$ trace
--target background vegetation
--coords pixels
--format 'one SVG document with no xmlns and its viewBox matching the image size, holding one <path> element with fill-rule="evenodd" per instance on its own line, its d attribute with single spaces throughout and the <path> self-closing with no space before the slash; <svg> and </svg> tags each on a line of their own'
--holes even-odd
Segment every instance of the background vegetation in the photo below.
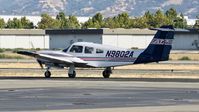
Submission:
<svg viewBox="0 0 199 112">
<path fill-rule="evenodd" d="M 113 17 L 104 18 L 102 14 L 98 13 L 89 19 L 87 22 L 83 23 L 79 23 L 76 16 L 70 15 L 71 16 L 67 16 L 62 12 L 61 12 L 54 18 L 47 14 L 42 14 L 41 16 L 41 20 L 38 24 L 37 26 L 34 26 L 32 22 L 25 18 L 27 17 L 23 17 L 20 19 L 14 18 L 13 20 L 9 20 L 6 24 L 4 20 L 0 18 L 0 28 L 19 29 L 30 29 L 34 28 L 43 29 L 77 29 L 98 28 L 146 28 L 150 28 L 159 27 L 163 25 L 172 25 L 176 28 L 188 28 L 187 23 L 182 13 L 180 14 L 173 8 L 171 8 L 165 12 L 158 10 L 154 13 L 147 11 L 143 16 L 139 17 L 130 17 L 128 13 L 125 12 Z M 197 20 L 196 24 L 191 27 L 195 28 L 199 28 L 199 20 Z"/>
</svg>

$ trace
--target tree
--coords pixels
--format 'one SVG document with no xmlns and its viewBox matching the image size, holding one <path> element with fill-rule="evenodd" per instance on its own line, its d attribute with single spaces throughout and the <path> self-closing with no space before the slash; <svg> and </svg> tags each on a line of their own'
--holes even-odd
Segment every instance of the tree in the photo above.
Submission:
<svg viewBox="0 0 199 112">
<path fill-rule="evenodd" d="M 131 20 L 131 28 L 147 28 L 148 26 L 147 21 L 146 23 L 146 18 L 140 17 L 141 18 L 136 18 Z"/>
<path fill-rule="evenodd" d="M 170 9 L 166 11 L 165 15 L 170 19 L 172 20 L 176 19 L 178 14 L 177 15 L 177 11 L 173 8 L 170 8 Z"/>
<path fill-rule="evenodd" d="M 102 14 L 100 13 L 98 13 L 95 15 L 82 25 L 82 28 L 100 28 L 104 27 L 104 23 Z"/>
<path fill-rule="evenodd" d="M 67 20 L 65 16 L 64 12 L 60 12 L 56 17 L 56 18 L 59 22 L 60 26 L 59 25 L 60 29 L 64 29 L 68 27 L 67 24 L 68 21 Z"/>
<path fill-rule="evenodd" d="M 79 22 L 75 16 L 69 16 L 67 23 L 68 28 L 67 26 L 67 28 L 74 29 L 79 29 L 80 27 L 80 26 Z"/>
<path fill-rule="evenodd" d="M 22 28 L 22 24 L 20 20 L 16 18 L 13 18 L 13 20 L 9 19 L 7 23 L 6 28 L 14 29 L 18 29 Z"/>
<path fill-rule="evenodd" d="M 53 19 L 52 17 L 47 14 L 42 14 L 41 16 L 42 18 L 40 22 L 38 23 L 38 27 L 41 29 L 58 29 L 60 25 L 59 21 L 57 19 Z"/>
<path fill-rule="evenodd" d="M 103 26 L 103 17 L 101 13 L 97 13 L 93 18 L 93 22 L 96 23 L 100 24 L 99 25 L 99 26 Z"/>
<path fill-rule="evenodd" d="M 187 28 L 187 22 L 184 18 L 183 14 L 181 12 L 180 17 L 177 17 L 174 21 L 174 27 L 177 28 Z"/>
<path fill-rule="evenodd" d="M 6 25 L 6 28 L 15 29 L 30 29 L 34 28 L 34 26 L 32 22 L 31 22 L 27 19 L 25 18 L 27 17 L 22 17 L 21 19 L 13 18 L 13 20 L 9 19 Z"/>
<path fill-rule="evenodd" d="M 173 23 L 170 23 L 169 18 L 167 18 L 161 10 L 157 10 L 154 17 L 154 27 L 159 27 L 163 25 L 170 25 Z"/>
<path fill-rule="evenodd" d="M 4 19 L 1 19 L 0 17 L 0 26 L 1 30 L 3 28 L 5 28 L 5 23 Z"/>
<path fill-rule="evenodd" d="M 113 28 L 111 29 L 115 28 L 119 28 L 120 25 L 119 24 L 116 20 L 116 17 L 113 18 L 109 17 L 110 18 L 106 18 L 104 21 L 104 27 L 107 28 Z"/>
<path fill-rule="evenodd" d="M 118 15 L 116 19 L 117 19 L 116 22 L 117 20 L 121 28 L 129 28 L 130 19 L 128 13 L 124 12 L 126 13 L 122 13 Z"/>
<path fill-rule="evenodd" d="M 22 27 L 22 28 L 26 29 L 30 29 L 34 28 L 34 26 L 32 22 L 31 22 L 27 19 L 25 18 L 27 17 L 22 17 L 20 21 L 21 21 Z"/>
<path fill-rule="evenodd" d="M 195 17 L 197 18 L 195 25 L 194 26 L 194 28 L 195 28 L 199 29 L 199 15 Z"/>
<path fill-rule="evenodd" d="M 66 17 L 64 13 L 65 12 L 60 12 L 56 17 L 56 21 L 57 19 L 60 25 L 59 28 L 62 29 L 68 29 L 66 28 L 73 29 L 79 29 L 80 27 L 79 21 L 78 20 L 76 16 L 69 16 L 67 19 Z"/>
</svg>

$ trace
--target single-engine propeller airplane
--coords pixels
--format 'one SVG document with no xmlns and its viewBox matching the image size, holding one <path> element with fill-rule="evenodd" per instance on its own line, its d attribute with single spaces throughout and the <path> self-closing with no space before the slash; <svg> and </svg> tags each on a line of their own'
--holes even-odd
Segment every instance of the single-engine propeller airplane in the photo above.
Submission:
<svg viewBox="0 0 199 112">
<path fill-rule="evenodd" d="M 52 77 L 51 76 L 50 67 L 56 67 L 60 68 L 69 67 L 68 73 L 68 77 L 71 78 L 75 78 L 76 74 L 75 67 L 84 67 L 105 68 L 102 74 L 104 78 L 109 78 L 112 71 L 111 67 L 127 65 L 136 64 L 148 63 L 152 62 L 167 61 L 169 58 L 170 51 L 172 47 L 172 42 L 174 38 L 174 34 L 175 30 L 172 26 L 161 26 L 163 27 L 151 29 L 153 30 L 157 30 L 157 32 L 152 40 L 146 49 L 142 50 L 133 50 L 121 48 L 117 48 L 117 47 L 99 44 L 87 42 L 78 42 L 74 43 L 69 47 L 61 51 L 44 50 L 42 51 L 19 51 L 16 53 L 29 56 L 36 58 L 37 61 L 40 65 L 42 69 L 44 64 L 46 66 L 46 70 L 44 74 L 46 78 Z"/>
</svg>

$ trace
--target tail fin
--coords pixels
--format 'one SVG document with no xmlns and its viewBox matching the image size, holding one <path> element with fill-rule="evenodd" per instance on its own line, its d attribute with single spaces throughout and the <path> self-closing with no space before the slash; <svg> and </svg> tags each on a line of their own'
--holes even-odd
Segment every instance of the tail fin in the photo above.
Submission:
<svg viewBox="0 0 199 112">
<path fill-rule="evenodd" d="M 169 59 L 170 49 L 171 51 L 172 46 L 172 42 L 174 38 L 174 31 L 175 31 L 173 27 L 174 26 L 162 26 L 162 27 L 155 29 L 158 30 L 148 47 L 139 55 L 135 62 L 135 64 L 144 63 L 154 62 L 165 61 Z"/>
</svg>

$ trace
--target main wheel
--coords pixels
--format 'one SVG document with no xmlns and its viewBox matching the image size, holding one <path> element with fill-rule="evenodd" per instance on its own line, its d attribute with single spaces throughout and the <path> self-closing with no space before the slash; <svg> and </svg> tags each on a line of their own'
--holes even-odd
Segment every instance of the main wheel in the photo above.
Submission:
<svg viewBox="0 0 199 112">
<path fill-rule="evenodd" d="M 76 73 L 77 72 L 73 71 L 73 74 L 68 74 L 68 77 L 71 78 L 75 78 L 76 77 Z"/>
<path fill-rule="evenodd" d="M 51 76 L 51 72 L 49 71 L 47 71 L 44 73 L 45 77 L 46 78 L 50 78 Z"/>
<path fill-rule="evenodd" d="M 110 76 L 110 72 L 109 72 L 106 70 L 104 70 L 103 73 L 102 73 L 104 78 L 109 78 Z"/>
</svg>

